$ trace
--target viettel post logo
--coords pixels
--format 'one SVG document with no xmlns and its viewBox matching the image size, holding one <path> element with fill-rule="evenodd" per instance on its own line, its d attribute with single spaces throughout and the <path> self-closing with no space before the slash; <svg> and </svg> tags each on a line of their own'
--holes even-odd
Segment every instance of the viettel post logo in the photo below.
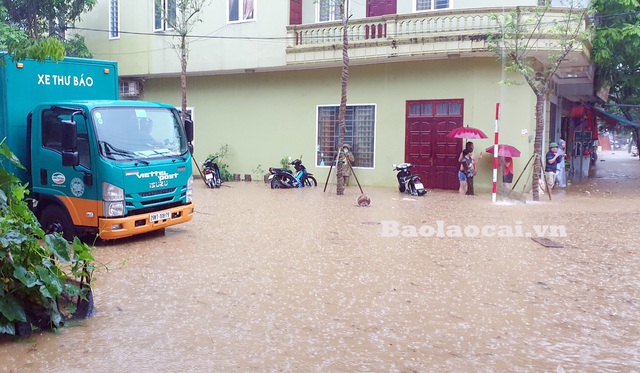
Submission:
<svg viewBox="0 0 640 373">
<path fill-rule="evenodd" d="M 65 175 L 60 172 L 56 172 L 52 174 L 51 178 L 54 183 L 59 185 L 64 183 L 66 180 L 66 179 Z"/>
</svg>

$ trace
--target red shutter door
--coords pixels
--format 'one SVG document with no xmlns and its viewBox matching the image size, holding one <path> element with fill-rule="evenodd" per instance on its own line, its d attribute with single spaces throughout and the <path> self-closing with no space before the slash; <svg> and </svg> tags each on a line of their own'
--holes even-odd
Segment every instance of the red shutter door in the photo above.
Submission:
<svg viewBox="0 0 640 373">
<path fill-rule="evenodd" d="M 290 25 L 295 25 L 302 24 L 302 0 L 290 0 Z"/>
<path fill-rule="evenodd" d="M 462 100 L 421 100 L 421 101 L 407 101 L 405 151 L 405 161 L 415 165 L 413 170 L 423 178 L 423 182 L 427 188 L 447 189 L 454 190 L 458 189 L 459 185 L 457 174 L 459 167 L 457 159 L 462 147 L 462 140 L 450 138 L 446 136 L 452 129 L 463 126 L 462 109 Z"/>
<path fill-rule="evenodd" d="M 384 15 L 389 14 L 396 14 L 397 10 L 397 0 L 367 0 L 367 17 L 372 17 Z"/>
</svg>

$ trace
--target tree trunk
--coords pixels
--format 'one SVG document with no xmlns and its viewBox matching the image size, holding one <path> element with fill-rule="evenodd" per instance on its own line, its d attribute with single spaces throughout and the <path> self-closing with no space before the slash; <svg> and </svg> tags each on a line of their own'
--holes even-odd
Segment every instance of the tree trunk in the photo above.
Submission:
<svg viewBox="0 0 640 373">
<path fill-rule="evenodd" d="M 636 151 L 638 152 L 638 156 L 640 160 L 640 128 L 636 127 L 635 127 L 633 131 L 634 131 L 634 137 L 636 144 Z"/>
<path fill-rule="evenodd" d="M 347 27 L 348 23 L 348 16 L 346 13 L 345 1 L 340 3 L 342 17 L 343 39 L 343 59 L 341 93 L 341 101 L 339 111 L 339 123 L 338 152 L 339 152 L 337 168 L 337 195 L 343 195 L 345 187 L 343 177 L 343 171 L 346 164 L 344 154 L 341 152 L 343 147 L 346 131 L 346 116 L 347 94 L 348 70 L 349 65 L 348 46 L 348 31 Z"/>
<path fill-rule="evenodd" d="M 545 95 L 542 93 L 536 93 L 536 122 L 534 146 L 534 161 L 532 183 L 532 197 L 533 201 L 539 201 L 539 185 L 541 172 L 545 171 L 541 167 L 541 159 L 546 162 L 545 158 L 542 154 L 542 140 L 544 129 L 544 107 Z"/>
<path fill-rule="evenodd" d="M 636 147 L 640 150 L 640 128 L 636 127 L 633 127 L 632 130 L 633 137 L 636 143 Z M 634 119 L 630 112 L 628 108 L 622 108 L 622 112 L 625 118 L 630 121 L 634 122 Z M 640 152 L 639 150 L 638 154 L 639 160 L 640 158 Z"/>
<path fill-rule="evenodd" d="M 183 123 L 187 117 L 187 65 L 188 55 L 186 35 L 182 35 L 181 38 L 181 90 L 182 94 L 181 107 L 182 113 L 181 115 Z"/>
</svg>

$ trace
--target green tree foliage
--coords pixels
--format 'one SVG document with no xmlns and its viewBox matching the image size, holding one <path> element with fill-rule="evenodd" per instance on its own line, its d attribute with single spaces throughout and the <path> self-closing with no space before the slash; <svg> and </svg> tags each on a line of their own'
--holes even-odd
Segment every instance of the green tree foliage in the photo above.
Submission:
<svg viewBox="0 0 640 373">
<path fill-rule="evenodd" d="M 7 10 L 6 22 L 10 24 L 14 25 L 27 32 L 28 36 L 33 39 L 38 39 L 44 36 L 54 36 L 60 38 L 64 38 L 67 28 L 80 18 L 83 13 L 91 10 L 96 3 L 96 0 L 2 0 L 2 3 Z"/>
<path fill-rule="evenodd" d="M 58 234 L 50 235 L 44 232 L 25 201 L 28 191 L 15 176 L 6 171 L 6 162 L 22 167 L 4 143 L 0 142 L 0 202 L 0 334 L 16 334 L 16 323 L 27 323 L 36 328 L 52 327 L 57 329 L 68 318 L 76 312 L 78 304 L 87 300 L 94 263 L 90 247 L 82 243 L 76 237 L 72 246 Z"/>
<path fill-rule="evenodd" d="M 64 56 L 64 49 L 61 42 L 56 39 L 48 38 L 37 40 L 29 39 L 28 35 L 17 27 L 6 22 L 8 12 L 5 7 L 0 4 L 0 52 L 6 51 L 11 55 L 14 60 L 29 58 L 42 61 L 49 57 L 55 60 L 61 60 Z"/>
<path fill-rule="evenodd" d="M 69 26 L 78 21 L 83 13 L 91 10 L 95 4 L 97 0 L 2 0 L 0 7 L 0 49 L 7 50 L 15 59 L 32 58 L 39 60 L 49 57 L 55 60 L 62 59 L 65 54 L 65 46 L 68 47 L 66 55 L 81 57 L 92 57 L 84 44 L 84 40 L 80 38 L 65 40 L 66 32 Z M 9 37 L 4 37 L 7 30 Z"/>
<path fill-rule="evenodd" d="M 17 28 L 12 26 L 5 21 L 7 17 L 7 11 L 5 7 L 0 3 L 0 50 L 7 50 L 9 44 L 15 42 L 20 41 L 26 38 L 26 34 Z"/>
<path fill-rule="evenodd" d="M 566 8 L 561 12 L 552 9 L 550 4 L 543 6 L 524 8 L 519 7 L 513 12 L 506 14 L 497 14 L 492 17 L 498 23 L 498 31 L 488 36 L 489 47 L 504 63 L 507 71 L 521 74 L 536 96 L 536 123 L 534 145 L 535 162 L 532 180 L 534 200 L 539 200 L 539 190 L 538 186 L 541 169 L 540 157 L 543 153 L 542 144 L 545 125 L 544 103 L 547 99 L 552 89 L 553 78 L 562 64 L 568 60 L 571 52 L 582 47 L 589 37 L 584 23 L 589 10 L 579 6 L 580 2 L 576 0 L 569 0 L 564 4 Z"/>
<path fill-rule="evenodd" d="M 629 120 L 638 122 L 640 118 L 640 110 L 631 105 L 640 105 L 640 2 L 636 0 L 594 0 L 592 6 L 594 13 L 594 31 L 592 40 L 593 50 L 593 59 L 596 65 L 597 77 L 600 86 L 609 87 L 609 102 L 615 105 L 625 104 L 609 111 L 621 113 Z M 637 144 L 640 149 L 640 130 L 634 127 L 633 132 Z"/>
<path fill-rule="evenodd" d="M 65 55 L 71 57 L 75 57 L 91 59 L 93 56 L 85 44 L 85 40 L 83 36 L 76 34 L 72 39 L 64 39 L 63 44 L 65 51 Z"/>
<path fill-rule="evenodd" d="M 51 37 L 37 40 L 27 38 L 22 40 L 10 43 L 8 46 L 8 53 L 11 55 L 13 60 L 23 60 L 28 58 L 43 62 L 46 58 L 51 58 L 54 62 L 63 59 L 65 54 L 64 45 L 57 39 Z"/>
</svg>

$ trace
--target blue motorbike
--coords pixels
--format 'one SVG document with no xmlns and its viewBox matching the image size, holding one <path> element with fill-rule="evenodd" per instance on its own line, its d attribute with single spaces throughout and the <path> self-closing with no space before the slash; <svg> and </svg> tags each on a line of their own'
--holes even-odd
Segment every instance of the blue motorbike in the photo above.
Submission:
<svg viewBox="0 0 640 373">
<path fill-rule="evenodd" d="M 289 164 L 294 166 L 296 172 L 295 174 L 287 168 L 269 168 L 270 175 L 269 180 L 272 189 L 305 187 L 313 187 L 317 186 L 317 182 L 313 175 L 306 170 L 306 168 L 298 158 Z"/>
</svg>

